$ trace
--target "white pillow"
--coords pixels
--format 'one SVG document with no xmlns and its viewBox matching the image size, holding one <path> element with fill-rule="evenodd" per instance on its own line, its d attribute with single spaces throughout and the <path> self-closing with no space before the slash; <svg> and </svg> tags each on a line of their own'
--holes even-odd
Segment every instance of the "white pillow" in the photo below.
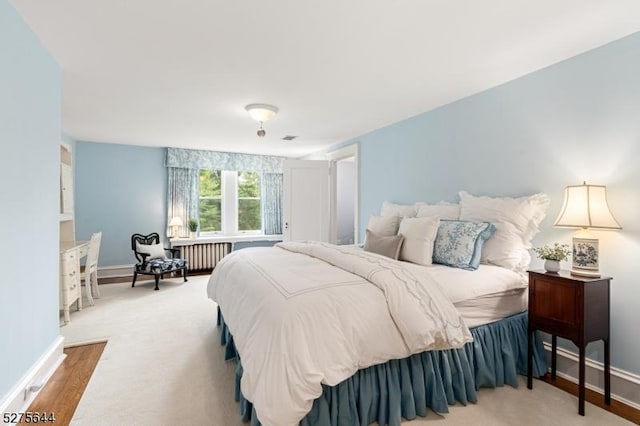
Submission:
<svg viewBox="0 0 640 426">
<path fill-rule="evenodd" d="M 474 196 L 464 191 L 460 191 L 461 220 L 486 221 L 495 223 L 502 222 L 508 222 L 513 224 L 522 235 L 525 242 L 530 241 L 538 231 L 538 226 L 545 216 L 550 200 L 546 194 L 539 193 L 534 195 L 517 198 L 503 197 Z"/>
<path fill-rule="evenodd" d="M 398 226 L 400 218 L 394 215 L 388 216 L 379 216 L 371 215 L 368 223 L 367 228 L 380 236 L 395 236 L 398 230 Z"/>
<path fill-rule="evenodd" d="M 416 203 L 417 209 L 417 213 L 416 217 L 436 217 L 440 219 L 453 220 L 458 220 L 460 217 L 460 211 L 461 209 L 459 204 L 451 203 L 442 201 L 436 204 Z"/>
<path fill-rule="evenodd" d="M 485 241 L 482 251 L 480 262 L 484 264 L 491 264 L 499 266 L 518 272 L 524 273 L 530 261 L 530 255 L 523 242 L 522 237 L 513 224 L 506 222 L 493 223 L 496 227 L 496 231 L 492 237 Z"/>
<path fill-rule="evenodd" d="M 398 234 L 403 236 L 404 240 L 400 252 L 399 260 L 403 260 L 422 265 L 428 265 L 432 264 L 434 244 L 438 230 L 440 219 L 436 217 L 425 217 L 421 218 L 405 218 L 401 221 Z"/>
<path fill-rule="evenodd" d="M 417 212 L 416 204 L 406 205 L 397 204 L 386 201 L 385 200 L 382 204 L 380 215 L 383 216 L 413 217 L 415 217 Z"/>
<path fill-rule="evenodd" d="M 481 262 L 495 264 L 521 273 L 527 268 L 530 258 L 528 250 L 531 246 L 531 240 L 538 231 L 538 226 L 545 216 L 550 200 L 546 194 L 540 193 L 519 198 L 501 197 L 474 196 L 464 191 L 459 192 L 461 209 L 460 220 L 484 221 L 493 222 L 497 229 L 492 238 L 487 241 L 483 248 Z"/>
<path fill-rule="evenodd" d="M 141 244 L 138 242 L 136 242 L 136 252 L 150 255 L 145 260 L 160 259 L 164 259 L 166 258 L 165 254 L 165 250 L 161 244 L 151 244 L 149 245 L 145 244 Z"/>
</svg>

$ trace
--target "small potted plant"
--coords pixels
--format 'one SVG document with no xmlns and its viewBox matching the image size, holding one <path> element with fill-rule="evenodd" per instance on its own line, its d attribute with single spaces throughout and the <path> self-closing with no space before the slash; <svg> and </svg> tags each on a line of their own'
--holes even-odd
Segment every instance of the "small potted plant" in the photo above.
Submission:
<svg viewBox="0 0 640 426">
<path fill-rule="evenodd" d="M 190 231 L 190 238 L 196 238 L 197 236 L 197 232 L 199 224 L 198 220 L 194 218 L 190 218 L 188 221 L 188 227 Z"/>
<path fill-rule="evenodd" d="M 557 273 L 560 269 L 560 261 L 566 261 L 571 254 L 571 251 L 568 244 L 564 244 L 554 243 L 553 247 L 547 245 L 533 249 L 538 258 L 545 260 L 544 267 L 547 272 Z"/>
</svg>

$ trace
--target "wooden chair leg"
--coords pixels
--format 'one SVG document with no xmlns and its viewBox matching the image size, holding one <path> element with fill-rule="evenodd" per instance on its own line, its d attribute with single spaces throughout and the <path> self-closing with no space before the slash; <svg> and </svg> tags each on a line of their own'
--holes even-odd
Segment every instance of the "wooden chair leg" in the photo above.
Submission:
<svg viewBox="0 0 640 426">
<path fill-rule="evenodd" d="M 134 269 L 134 272 L 132 286 L 133 288 L 135 285 L 135 284 L 137 277 L 137 273 Z"/>
<path fill-rule="evenodd" d="M 91 289 L 94 298 L 100 298 L 100 293 L 98 285 L 97 271 L 93 271 L 91 275 Z"/>
<path fill-rule="evenodd" d="M 159 290 L 158 284 L 159 282 L 160 276 L 161 275 L 157 274 L 155 276 L 155 286 L 154 290 Z"/>
<path fill-rule="evenodd" d="M 184 268 L 183 271 L 183 276 L 184 282 L 185 282 L 189 281 L 187 279 L 187 268 Z"/>
<path fill-rule="evenodd" d="M 91 279 L 89 274 L 86 274 L 84 282 L 84 289 L 87 300 L 90 306 L 94 306 L 96 304 L 95 303 L 92 296 L 92 292 L 90 280 Z"/>
</svg>

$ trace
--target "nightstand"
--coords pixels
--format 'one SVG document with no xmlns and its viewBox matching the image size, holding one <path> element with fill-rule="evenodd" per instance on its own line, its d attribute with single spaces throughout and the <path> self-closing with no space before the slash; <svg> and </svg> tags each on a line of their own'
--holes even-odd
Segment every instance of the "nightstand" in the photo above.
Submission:
<svg viewBox="0 0 640 426">
<path fill-rule="evenodd" d="M 550 273 L 543 271 L 529 271 L 528 347 L 528 372 L 527 387 L 532 390 L 532 370 L 533 334 L 536 329 L 552 334 L 551 377 L 556 380 L 557 336 L 571 340 L 579 348 L 579 414 L 584 416 L 585 384 L 585 348 L 588 343 L 599 340 L 604 341 L 604 363 L 605 403 L 609 405 L 611 400 L 610 393 L 610 277 L 590 278 L 571 275 L 569 271 L 561 271 L 557 273 Z"/>
</svg>

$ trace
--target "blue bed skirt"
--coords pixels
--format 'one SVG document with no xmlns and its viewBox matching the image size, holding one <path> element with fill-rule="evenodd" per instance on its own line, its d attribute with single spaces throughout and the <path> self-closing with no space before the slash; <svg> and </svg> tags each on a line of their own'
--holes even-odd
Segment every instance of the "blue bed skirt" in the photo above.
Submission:
<svg viewBox="0 0 640 426">
<path fill-rule="evenodd" d="M 380 425 L 400 426 L 402 418 L 413 419 L 417 416 L 426 416 L 428 407 L 439 413 L 448 413 L 448 406 L 458 402 L 464 405 L 477 401 L 477 390 L 482 387 L 494 388 L 506 384 L 517 387 L 517 374 L 527 375 L 527 313 L 523 312 L 497 322 L 471 329 L 474 341 L 466 344 L 463 348 L 419 353 L 403 359 L 393 360 L 357 371 L 354 375 L 335 386 L 323 386 L 323 393 L 314 403 L 312 409 L 301 422 L 300 426 L 343 426 L 368 425 L 376 422 Z M 237 358 L 235 396 L 240 405 L 240 412 L 244 422 L 251 421 L 252 426 L 260 425 L 252 405 L 241 393 L 240 385 L 243 369 L 231 335 L 218 308 L 217 322 L 221 329 L 221 344 L 225 346 L 225 359 Z M 547 367 L 544 349 L 540 338 L 537 333 L 534 345 L 533 375 L 538 378 L 546 373 Z"/>
</svg>

